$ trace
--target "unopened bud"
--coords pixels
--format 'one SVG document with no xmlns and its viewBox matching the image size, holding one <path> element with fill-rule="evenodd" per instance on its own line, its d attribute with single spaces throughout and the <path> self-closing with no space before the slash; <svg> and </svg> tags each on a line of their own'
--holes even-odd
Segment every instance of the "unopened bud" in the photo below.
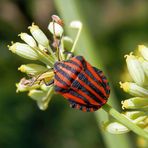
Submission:
<svg viewBox="0 0 148 148">
<path fill-rule="evenodd" d="M 146 97 L 147 99 L 148 95 L 148 90 L 141 87 L 134 83 L 128 82 L 121 83 L 120 81 L 120 87 L 126 92 L 134 96 L 141 97 Z"/>
<path fill-rule="evenodd" d="M 147 78 L 148 78 L 148 61 L 144 60 L 143 58 L 139 58 L 139 60 L 141 63 L 143 69 Z"/>
<path fill-rule="evenodd" d="M 125 109 L 137 109 L 142 108 L 140 109 L 148 107 L 148 98 L 136 97 L 135 97 L 122 101 L 122 108 Z"/>
<path fill-rule="evenodd" d="M 33 22 L 32 26 L 27 27 L 29 28 L 32 35 L 34 37 L 38 43 L 45 47 L 49 47 L 49 40 L 48 39 L 41 29 L 36 25 L 35 26 Z"/>
<path fill-rule="evenodd" d="M 79 21 L 72 21 L 70 24 L 70 26 L 71 28 L 80 29 L 82 28 L 82 23 Z"/>
<path fill-rule="evenodd" d="M 148 61 L 148 48 L 147 47 L 143 45 L 139 45 L 138 48 L 139 52 L 140 52 L 144 59 Z"/>
<path fill-rule="evenodd" d="M 26 43 L 30 46 L 34 48 L 35 47 L 37 47 L 36 41 L 34 40 L 32 36 L 31 36 L 26 33 L 22 33 L 18 35 L 20 36 L 20 38 Z"/>
<path fill-rule="evenodd" d="M 141 64 L 137 58 L 133 55 L 132 54 L 132 53 L 129 55 L 124 56 L 126 57 L 126 61 L 128 70 L 131 76 L 134 81 L 135 82 L 139 85 L 141 85 L 141 87 L 144 83 L 146 78 L 145 75 L 144 71 Z"/>
<path fill-rule="evenodd" d="M 54 35 L 58 37 L 61 37 L 63 33 L 63 29 L 62 26 L 54 22 L 50 22 L 48 26 L 48 30 Z"/>
<path fill-rule="evenodd" d="M 25 64 L 27 65 L 22 65 L 17 69 L 20 70 L 22 72 L 27 73 L 25 74 L 36 75 L 40 73 L 46 72 L 48 69 L 44 66 L 36 64 Z"/>
<path fill-rule="evenodd" d="M 108 122 L 104 124 L 104 129 L 110 133 L 113 134 L 121 134 L 126 133 L 130 131 L 127 127 L 117 122 Z"/>
<path fill-rule="evenodd" d="M 9 50 L 10 50 L 14 53 L 24 58 L 32 60 L 38 60 L 39 58 L 38 54 L 28 45 L 23 43 L 15 42 L 17 43 L 15 43 L 10 46 L 8 46 Z"/>
<path fill-rule="evenodd" d="M 141 116 L 145 116 L 145 113 L 141 111 L 128 111 L 124 112 L 123 116 L 124 115 L 129 118 L 129 119 L 134 120 Z"/>
</svg>

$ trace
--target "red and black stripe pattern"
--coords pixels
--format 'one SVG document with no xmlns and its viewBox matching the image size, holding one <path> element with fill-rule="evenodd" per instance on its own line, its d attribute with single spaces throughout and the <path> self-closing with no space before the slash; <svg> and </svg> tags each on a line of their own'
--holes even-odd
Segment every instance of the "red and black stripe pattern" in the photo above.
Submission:
<svg viewBox="0 0 148 148">
<path fill-rule="evenodd" d="M 107 80 L 102 71 L 96 68 L 91 66 L 82 56 L 75 56 L 69 60 L 56 62 L 54 66 L 55 77 L 54 79 L 55 91 L 61 94 L 69 101 L 71 107 L 74 108 L 79 109 L 83 111 L 87 111 L 90 112 L 98 110 L 100 107 L 106 103 L 110 93 L 110 88 Z"/>
</svg>

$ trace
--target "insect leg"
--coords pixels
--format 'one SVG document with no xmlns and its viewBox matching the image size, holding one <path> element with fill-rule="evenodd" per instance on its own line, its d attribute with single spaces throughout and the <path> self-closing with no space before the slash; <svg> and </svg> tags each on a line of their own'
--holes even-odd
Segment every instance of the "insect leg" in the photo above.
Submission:
<svg viewBox="0 0 148 148">
<path fill-rule="evenodd" d="M 50 80 L 52 81 L 46 82 L 45 79 L 43 79 L 44 82 L 46 86 L 49 86 L 53 84 L 54 83 L 54 79 Z"/>
</svg>

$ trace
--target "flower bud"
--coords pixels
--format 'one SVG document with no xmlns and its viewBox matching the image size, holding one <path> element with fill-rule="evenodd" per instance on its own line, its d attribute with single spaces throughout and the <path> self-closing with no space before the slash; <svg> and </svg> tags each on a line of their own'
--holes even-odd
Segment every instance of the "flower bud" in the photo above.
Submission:
<svg viewBox="0 0 148 148">
<path fill-rule="evenodd" d="M 126 57 L 126 61 L 128 70 L 132 78 L 137 84 L 142 86 L 144 83 L 146 78 L 145 75 L 144 71 L 141 64 L 137 58 L 133 55 L 132 54 L 132 53 L 129 55 L 124 56 Z"/>
<path fill-rule="evenodd" d="M 34 75 L 38 75 L 36 74 L 42 73 L 48 70 L 47 68 L 41 65 L 35 64 L 25 64 L 27 65 L 22 65 L 17 69 L 20 70 L 22 72 L 26 73 L 27 74 Z"/>
<path fill-rule="evenodd" d="M 122 104 L 122 108 L 125 109 L 137 109 L 142 108 L 140 109 L 148 107 L 148 98 L 137 97 L 133 97 L 135 98 L 132 98 L 125 100 L 121 102 Z"/>
<path fill-rule="evenodd" d="M 106 122 L 104 125 L 104 129 L 110 133 L 113 134 L 121 134 L 126 133 L 130 131 L 127 127 L 117 122 Z"/>
<path fill-rule="evenodd" d="M 144 59 L 148 61 L 148 48 L 147 47 L 143 45 L 139 45 L 138 48 L 139 52 L 140 52 Z"/>
<path fill-rule="evenodd" d="M 42 110 L 46 110 L 48 106 L 49 102 L 50 101 L 53 94 L 53 87 L 50 87 L 48 91 L 36 90 L 31 90 L 28 95 L 33 99 L 37 101 L 37 103 L 38 107 Z"/>
<path fill-rule="evenodd" d="M 39 58 L 38 54 L 32 49 L 29 45 L 17 42 L 15 43 L 10 46 L 8 46 L 9 50 L 10 50 L 14 53 L 24 58 L 32 60 L 38 60 Z"/>
<path fill-rule="evenodd" d="M 124 115 L 129 119 L 134 120 L 141 116 L 144 116 L 146 114 L 144 112 L 140 111 L 128 111 L 124 112 L 123 116 Z"/>
<path fill-rule="evenodd" d="M 37 104 L 40 110 L 46 110 L 48 106 L 48 102 L 46 102 L 47 97 L 46 96 L 47 92 L 46 92 L 39 90 L 31 90 L 28 95 L 33 99 L 37 101 Z"/>
<path fill-rule="evenodd" d="M 50 22 L 48 26 L 48 30 L 54 35 L 58 37 L 61 37 L 63 33 L 63 29 L 62 26 L 54 22 Z"/>
<path fill-rule="evenodd" d="M 38 43 L 45 47 L 49 47 L 49 40 L 48 39 L 41 29 L 36 25 L 35 26 L 33 22 L 32 26 L 27 27 L 29 28 L 32 35 L 34 37 Z"/>
<path fill-rule="evenodd" d="M 82 28 L 82 23 L 79 21 L 72 21 L 70 24 L 70 26 L 71 28 L 80 29 Z"/>
<path fill-rule="evenodd" d="M 31 36 L 26 33 L 22 33 L 18 35 L 20 36 L 20 38 L 26 43 L 30 46 L 34 48 L 35 47 L 37 47 L 36 41 L 34 40 L 32 36 Z"/>
<path fill-rule="evenodd" d="M 144 60 L 143 58 L 139 58 L 139 60 L 141 63 L 143 69 L 147 78 L 148 78 L 148 61 Z"/>
<path fill-rule="evenodd" d="M 125 82 L 123 83 L 121 82 L 119 83 L 121 88 L 126 92 L 134 96 L 142 97 L 146 97 L 147 99 L 148 95 L 148 90 L 141 87 L 134 83 L 129 82 Z"/>
</svg>

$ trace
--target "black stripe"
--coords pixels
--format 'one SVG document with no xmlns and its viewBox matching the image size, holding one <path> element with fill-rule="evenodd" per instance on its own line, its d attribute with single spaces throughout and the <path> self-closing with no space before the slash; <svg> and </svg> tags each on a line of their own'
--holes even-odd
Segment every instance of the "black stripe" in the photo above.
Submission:
<svg viewBox="0 0 148 148">
<path fill-rule="evenodd" d="M 72 64 L 80 68 L 82 67 L 74 61 L 72 60 L 70 60 L 68 61 L 67 62 Z"/>
<path fill-rule="evenodd" d="M 56 74 L 54 78 L 58 81 L 63 85 L 68 87 L 70 86 L 57 75 Z"/>
<path fill-rule="evenodd" d="M 68 93 L 70 93 L 72 95 L 81 99 L 88 105 L 90 105 L 90 103 L 86 98 L 75 91 L 71 89 Z"/>
<path fill-rule="evenodd" d="M 103 81 L 104 82 L 102 84 L 105 89 L 106 93 L 109 94 L 110 94 L 110 89 L 105 88 L 110 85 L 109 84 L 108 82 L 106 77 L 104 75 L 103 72 L 95 67 L 93 67 L 96 72 L 102 79 L 102 80 L 106 80 L 104 81 L 107 81 L 107 83 L 106 83 Z M 102 73 L 103 75 L 101 75 Z"/>
<path fill-rule="evenodd" d="M 87 85 L 95 91 L 101 98 L 106 99 L 106 98 L 102 92 L 97 88 L 94 86 L 96 85 L 94 85 L 87 79 L 83 73 L 80 73 L 78 76 L 79 79 L 81 80 Z M 85 86 L 84 85 L 84 87 L 85 87 Z"/>
<path fill-rule="evenodd" d="M 70 76 L 70 75 L 61 69 L 57 72 L 59 73 L 64 77 L 66 77 L 71 83 L 75 80 L 71 77 Z M 70 72 L 71 72 L 71 71 L 70 70 Z"/>
<path fill-rule="evenodd" d="M 64 93 L 68 92 L 70 90 L 62 88 L 56 85 L 54 85 L 55 91 L 55 92 L 59 92 Z"/>
<path fill-rule="evenodd" d="M 83 56 L 76 56 L 75 58 L 81 62 L 85 60 L 84 59 Z"/>
<path fill-rule="evenodd" d="M 66 69 L 67 70 L 68 70 L 74 74 L 77 75 L 79 74 L 79 70 L 78 72 L 76 69 L 74 69 L 68 65 L 65 64 L 67 63 L 63 64 L 65 63 L 61 63 L 62 67 Z"/>
<path fill-rule="evenodd" d="M 101 106 L 102 102 L 100 99 L 99 99 L 93 94 L 83 86 L 76 80 L 72 83 L 72 85 L 71 86 L 79 90 L 80 90 L 90 97 L 92 99 L 99 103 Z"/>
</svg>

